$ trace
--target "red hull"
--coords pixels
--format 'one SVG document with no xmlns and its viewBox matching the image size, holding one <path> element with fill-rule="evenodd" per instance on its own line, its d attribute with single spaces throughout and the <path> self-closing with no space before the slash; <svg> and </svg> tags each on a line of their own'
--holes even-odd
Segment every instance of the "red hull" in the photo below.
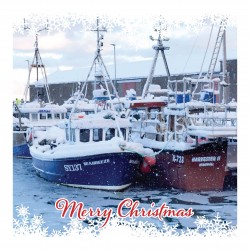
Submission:
<svg viewBox="0 0 250 250">
<path fill-rule="evenodd" d="M 162 152 L 156 156 L 156 166 L 152 168 L 152 172 L 148 176 L 147 180 L 160 187 L 172 187 L 188 191 L 206 191 L 223 190 L 224 181 L 226 173 L 227 157 L 227 143 L 225 142 L 217 143 L 214 142 L 210 143 L 204 144 L 189 150 L 181 151 L 173 151 L 167 150 Z"/>
</svg>

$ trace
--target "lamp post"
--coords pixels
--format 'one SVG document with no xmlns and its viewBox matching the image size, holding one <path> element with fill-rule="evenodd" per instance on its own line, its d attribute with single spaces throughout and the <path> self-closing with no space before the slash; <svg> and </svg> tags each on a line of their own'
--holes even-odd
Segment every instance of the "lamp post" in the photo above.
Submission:
<svg viewBox="0 0 250 250">
<path fill-rule="evenodd" d="M 113 44 L 109 44 L 113 46 L 114 50 L 114 67 L 115 75 L 114 86 L 117 90 L 117 86 L 115 85 L 117 85 L 116 80 L 116 51 L 115 46 L 117 45 Z"/>
<path fill-rule="evenodd" d="M 28 92 L 29 91 L 28 88 L 30 88 L 26 85 L 25 91 L 24 94 L 24 100 L 26 104 Z M 30 61 L 28 60 L 24 60 L 27 62 L 28 72 L 29 78 L 30 76 Z"/>
<path fill-rule="evenodd" d="M 24 60 L 27 61 L 28 70 L 29 72 L 29 60 Z"/>
</svg>

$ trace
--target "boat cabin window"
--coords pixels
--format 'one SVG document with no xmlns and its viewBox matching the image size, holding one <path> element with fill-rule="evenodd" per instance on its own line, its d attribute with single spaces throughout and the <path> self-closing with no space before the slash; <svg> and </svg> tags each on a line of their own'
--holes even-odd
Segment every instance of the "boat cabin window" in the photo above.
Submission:
<svg viewBox="0 0 250 250">
<path fill-rule="evenodd" d="M 44 113 L 40 114 L 40 120 L 45 119 L 46 119 L 46 114 L 42 114 Z"/>
<path fill-rule="evenodd" d="M 120 129 L 125 140 L 126 140 L 126 129 L 124 128 L 122 128 Z"/>
<path fill-rule="evenodd" d="M 149 119 L 157 119 L 157 115 L 159 115 L 158 112 L 160 112 L 160 108 L 149 108 L 148 110 L 150 115 Z"/>
<path fill-rule="evenodd" d="M 52 119 L 52 114 L 47 114 L 47 119 Z"/>
<path fill-rule="evenodd" d="M 80 129 L 80 142 L 89 142 L 90 136 L 90 130 L 88 129 Z"/>
<path fill-rule="evenodd" d="M 93 111 L 84 111 L 86 115 L 92 114 L 96 113 Z"/>
<path fill-rule="evenodd" d="M 21 117 L 24 118 L 30 119 L 29 118 L 29 113 L 21 113 Z"/>
<path fill-rule="evenodd" d="M 37 121 L 38 119 L 38 114 L 31 114 L 31 120 L 33 121 Z"/>
<path fill-rule="evenodd" d="M 54 115 L 55 119 L 60 119 L 60 114 L 56 113 Z"/>
<path fill-rule="evenodd" d="M 113 138 L 115 135 L 115 129 L 114 128 L 110 128 L 106 131 L 105 136 L 105 140 L 109 140 Z"/>
<path fill-rule="evenodd" d="M 93 130 L 93 141 L 97 141 L 95 142 L 99 141 L 102 141 L 102 129 L 96 129 L 98 128 L 94 129 Z"/>
</svg>

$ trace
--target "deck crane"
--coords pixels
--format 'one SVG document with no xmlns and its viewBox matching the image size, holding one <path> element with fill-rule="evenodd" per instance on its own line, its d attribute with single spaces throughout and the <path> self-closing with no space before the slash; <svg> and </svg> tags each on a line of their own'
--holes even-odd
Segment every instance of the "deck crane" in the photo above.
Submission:
<svg viewBox="0 0 250 250">
<path fill-rule="evenodd" d="M 30 87 L 30 81 L 32 70 L 34 67 L 36 70 L 36 79 L 37 83 L 36 85 L 38 89 L 37 94 L 38 101 L 43 98 L 44 94 L 43 89 L 45 88 L 46 93 L 47 97 L 49 103 L 51 103 L 50 94 L 48 85 L 47 81 L 47 77 L 46 73 L 45 66 L 42 61 L 42 59 L 39 51 L 38 42 L 38 34 L 43 31 L 46 30 L 47 32 L 48 28 L 48 21 L 47 19 L 47 23 L 44 28 L 37 30 L 36 31 L 36 37 L 34 45 L 35 49 L 34 56 L 32 62 L 29 66 L 29 71 L 28 78 L 24 93 L 24 98 L 25 103 L 27 101 L 28 91 Z M 39 83 L 39 69 L 40 69 L 42 77 L 43 77 L 44 83 Z M 30 29 L 30 28 L 25 22 L 25 18 L 24 20 L 24 30 Z"/>
<path fill-rule="evenodd" d="M 169 41 L 169 38 L 162 37 L 161 31 L 162 33 L 161 21 L 159 24 L 159 28 L 155 28 L 155 31 L 158 31 L 158 38 L 154 39 L 153 36 L 149 36 L 152 41 L 157 41 L 157 44 L 152 46 L 155 51 L 155 53 L 150 73 L 144 86 L 142 94 L 142 99 L 144 99 L 148 93 L 149 89 L 150 84 L 151 85 L 154 73 L 157 60 L 159 54 L 159 50 L 161 52 L 163 60 L 167 75 L 168 79 L 169 82 L 170 80 L 170 73 L 166 58 L 164 51 L 169 49 L 171 47 L 167 47 L 163 45 L 163 41 Z"/>
</svg>

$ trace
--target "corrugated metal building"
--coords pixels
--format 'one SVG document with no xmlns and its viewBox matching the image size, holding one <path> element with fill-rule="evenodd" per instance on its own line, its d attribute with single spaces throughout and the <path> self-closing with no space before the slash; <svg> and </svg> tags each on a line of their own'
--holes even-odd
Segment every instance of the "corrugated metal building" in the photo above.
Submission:
<svg viewBox="0 0 250 250">
<path fill-rule="evenodd" d="M 62 104 L 66 100 L 78 89 L 79 83 L 83 84 L 83 81 L 73 81 L 63 80 L 57 83 L 52 83 L 48 82 L 50 91 L 51 99 L 54 103 Z M 134 89 L 139 97 L 142 93 L 143 87 L 146 82 L 147 76 L 143 77 L 116 78 L 116 86 L 118 93 L 120 97 L 125 96 L 127 90 Z M 237 102 L 237 59 L 232 60 L 227 60 L 228 83 L 230 84 L 226 89 L 226 102 L 229 102 L 233 97 Z M 152 83 L 160 85 L 162 88 L 166 88 L 168 79 L 167 76 L 155 76 Z M 181 74 L 171 75 L 171 80 L 178 80 L 184 77 L 197 77 L 199 73 L 192 73 L 188 74 Z M 92 99 L 92 93 L 94 89 L 94 81 L 88 81 L 87 97 L 88 99 Z M 37 90 L 34 85 L 31 85 L 30 90 L 30 100 L 33 100 L 37 98 Z M 221 76 L 221 72 L 216 72 L 216 76 Z M 222 72 L 222 63 L 221 61 L 220 71 Z M 66 79 L 63 76 L 62 79 Z"/>
</svg>

